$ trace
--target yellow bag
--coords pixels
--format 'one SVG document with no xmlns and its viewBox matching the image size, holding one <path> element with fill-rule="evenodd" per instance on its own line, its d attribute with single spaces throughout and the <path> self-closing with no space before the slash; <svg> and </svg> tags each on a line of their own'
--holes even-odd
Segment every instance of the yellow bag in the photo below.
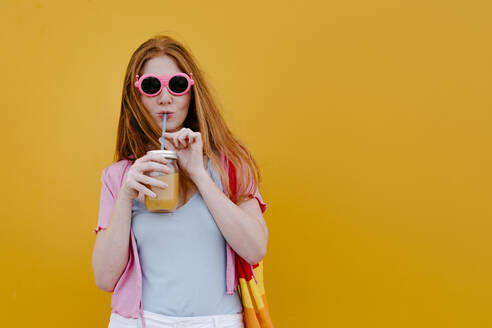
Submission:
<svg viewBox="0 0 492 328">
<path fill-rule="evenodd" d="M 271 320 L 268 303 L 266 297 L 263 279 L 263 260 L 257 264 L 251 265 L 244 260 L 243 258 L 236 254 L 236 268 L 238 275 L 239 282 L 238 287 L 238 291 L 241 298 L 244 312 L 244 322 L 246 328 L 274 328 L 273 324 Z"/>
</svg>

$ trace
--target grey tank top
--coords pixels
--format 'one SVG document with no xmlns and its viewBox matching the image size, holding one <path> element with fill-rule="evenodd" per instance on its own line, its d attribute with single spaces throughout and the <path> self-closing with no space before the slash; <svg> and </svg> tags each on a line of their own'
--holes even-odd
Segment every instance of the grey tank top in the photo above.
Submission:
<svg viewBox="0 0 492 328">
<path fill-rule="evenodd" d="M 136 240 L 142 272 L 142 305 L 144 310 L 170 316 L 199 316 L 237 313 L 242 312 L 242 303 L 237 292 L 232 295 L 226 295 L 226 241 L 198 190 L 187 202 L 172 213 L 152 213 L 147 210 L 144 203 L 138 199 L 133 199 L 132 210 L 132 228 Z M 218 173 L 213 168 L 209 158 L 207 171 L 219 188 L 223 190 Z"/>
</svg>

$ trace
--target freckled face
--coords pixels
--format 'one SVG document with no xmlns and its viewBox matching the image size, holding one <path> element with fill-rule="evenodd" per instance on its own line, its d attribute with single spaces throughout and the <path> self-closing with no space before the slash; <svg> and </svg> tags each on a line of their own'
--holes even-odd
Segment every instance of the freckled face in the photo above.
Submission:
<svg viewBox="0 0 492 328">
<path fill-rule="evenodd" d="M 162 112 L 166 111 L 172 113 L 167 115 L 166 126 L 166 132 L 174 132 L 179 130 L 183 127 L 183 123 L 187 116 L 191 97 L 191 89 L 186 94 L 178 96 L 171 95 L 165 86 L 157 96 L 150 97 L 140 94 L 140 99 L 146 109 L 161 129 L 162 129 L 162 121 L 163 117 Z M 166 55 L 164 55 L 147 60 L 142 69 L 140 76 L 145 74 L 166 75 L 170 75 L 181 72 L 173 59 Z M 182 72 L 187 74 L 190 72 Z"/>
</svg>

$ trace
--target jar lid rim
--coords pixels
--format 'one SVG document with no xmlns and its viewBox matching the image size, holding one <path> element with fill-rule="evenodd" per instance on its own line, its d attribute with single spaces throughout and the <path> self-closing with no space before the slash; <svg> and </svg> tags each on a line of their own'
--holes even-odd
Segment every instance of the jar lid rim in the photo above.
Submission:
<svg viewBox="0 0 492 328">
<path fill-rule="evenodd" d="M 149 153 L 161 154 L 164 155 L 166 157 L 177 159 L 177 155 L 176 151 L 170 150 L 151 150 L 146 153 Z"/>
</svg>

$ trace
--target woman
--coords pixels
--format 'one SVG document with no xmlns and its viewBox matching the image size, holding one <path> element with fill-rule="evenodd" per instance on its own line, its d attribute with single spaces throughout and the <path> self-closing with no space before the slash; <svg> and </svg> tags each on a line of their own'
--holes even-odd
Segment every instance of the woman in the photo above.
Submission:
<svg viewBox="0 0 492 328">
<path fill-rule="evenodd" d="M 260 178 L 259 170 L 250 152 L 228 129 L 202 73 L 190 51 L 170 36 L 157 36 L 145 42 L 133 53 L 125 75 L 115 157 L 116 162 L 103 170 L 101 196 L 96 240 L 93 253 L 92 264 L 97 287 L 112 293 L 110 328 L 127 327 L 243 327 L 243 308 L 236 289 L 238 277 L 234 275 L 234 254 L 238 254 L 250 264 L 259 263 L 266 254 L 268 230 L 262 215 L 266 208 L 258 189 Z M 160 149 L 163 113 L 167 113 L 165 149 L 177 151 L 180 179 L 178 208 L 172 213 L 150 213 L 143 203 L 145 195 L 153 198 L 154 194 L 147 186 L 166 188 L 164 183 L 147 175 L 149 171 L 170 172 L 165 159 L 155 155 L 147 154 L 147 150 Z M 142 89 L 142 79 L 147 73 L 159 77 Z M 177 73 L 182 73 L 180 81 L 168 79 Z M 186 90 L 177 90 L 184 85 Z"/>
</svg>

